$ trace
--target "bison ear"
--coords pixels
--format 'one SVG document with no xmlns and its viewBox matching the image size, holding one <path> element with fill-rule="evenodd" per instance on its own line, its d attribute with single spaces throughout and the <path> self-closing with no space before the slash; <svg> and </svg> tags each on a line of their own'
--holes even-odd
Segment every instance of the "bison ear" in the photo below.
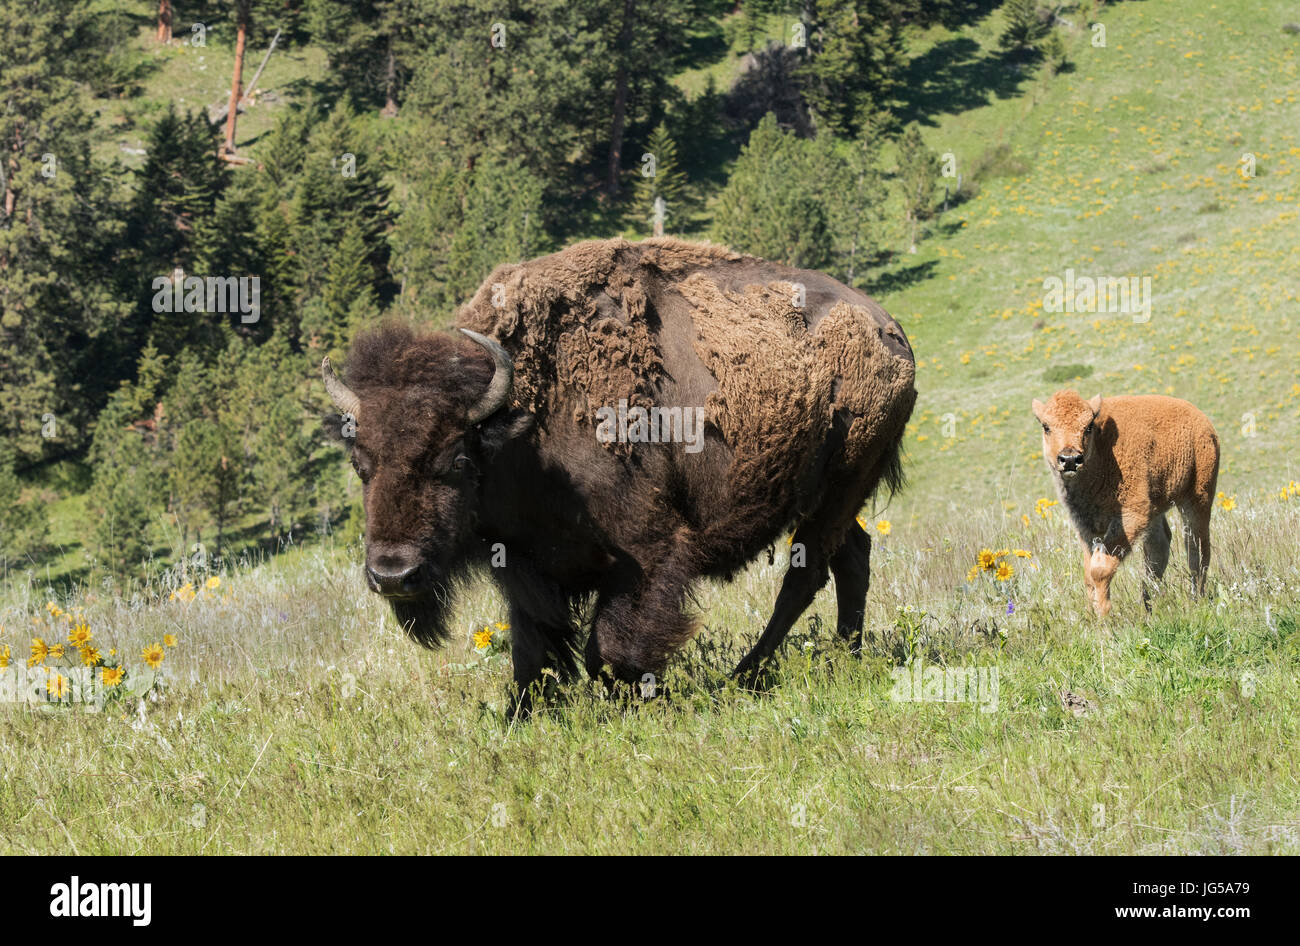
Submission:
<svg viewBox="0 0 1300 946">
<path fill-rule="evenodd" d="M 1033 399 L 1031 406 L 1032 410 L 1035 416 L 1040 422 L 1045 423 L 1044 418 L 1045 404 L 1037 399 Z"/>
<path fill-rule="evenodd" d="M 535 419 L 532 414 L 521 410 L 508 410 L 499 412 L 480 425 L 480 443 L 485 456 L 489 458 L 505 446 L 508 441 L 524 436 L 534 427 Z"/>
<path fill-rule="evenodd" d="M 343 443 L 344 439 L 342 432 L 343 418 L 340 414 L 331 412 L 321 415 L 320 419 L 322 430 L 328 440 Z"/>
<path fill-rule="evenodd" d="M 1102 400 L 1102 396 L 1098 394 L 1088 402 L 1089 406 L 1095 415 L 1099 413 L 1100 411 Z"/>
</svg>

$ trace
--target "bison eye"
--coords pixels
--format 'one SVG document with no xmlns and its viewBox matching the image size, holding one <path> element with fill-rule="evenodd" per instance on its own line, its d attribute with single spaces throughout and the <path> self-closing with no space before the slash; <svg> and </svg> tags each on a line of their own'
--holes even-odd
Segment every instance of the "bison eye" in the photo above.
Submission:
<svg viewBox="0 0 1300 946">
<path fill-rule="evenodd" d="M 1048 425 L 1044 424 L 1042 424 L 1042 429 L 1044 433 L 1045 434 L 1050 433 L 1050 429 Z"/>
<path fill-rule="evenodd" d="M 454 460 L 452 465 L 454 470 L 461 472 L 468 468 L 470 462 L 468 457 L 462 454 L 457 456 Z"/>
</svg>

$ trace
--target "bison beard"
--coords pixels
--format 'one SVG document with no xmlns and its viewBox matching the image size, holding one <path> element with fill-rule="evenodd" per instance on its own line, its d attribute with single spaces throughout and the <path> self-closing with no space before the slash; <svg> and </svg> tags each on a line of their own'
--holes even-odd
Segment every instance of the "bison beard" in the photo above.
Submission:
<svg viewBox="0 0 1300 946">
<path fill-rule="evenodd" d="M 586 669 L 632 682 L 656 673 L 696 628 L 685 608 L 695 581 L 731 577 L 790 529 L 805 559 L 786 573 L 770 621 L 736 673 L 751 679 L 833 574 L 840 633 L 855 649 L 860 646 L 871 540 L 854 519 L 876 489 L 900 486 L 900 443 L 915 400 L 913 355 L 901 329 L 874 300 L 825 276 L 736 254 L 720 247 L 658 239 L 591 241 L 531 262 L 500 266 L 455 317 L 460 333 L 421 334 L 392 325 L 359 337 L 350 354 L 345 384 L 325 371 L 335 405 L 358 413 L 353 459 L 367 485 L 367 569 L 373 554 L 389 595 L 406 593 L 407 575 L 438 580 L 390 601 L 395 617 L 414 641 L 432 647 L 445 640 L 451 596 L 470 567 L 485 566 L 509 602 L 514 673 L 522 703 L 544 669 L 575 672 L 574 652 L 587 625 Z M 596 434 L 602 410 L 619 406 L 700 410 L 706 418 L 700 450 L 681 443 L 603 442 Z M 489 560 L 498 546 L 509 556 L 503 567 Z"/>
<path fill-rule="evenodd" d="M 436 648 L 445 643 L 448 637 L 447 619 L 453 598 L 453 589 L 458 582 L 453 580 L 436 583 L 426 594 L 418 598 L 390 598 L 390 605 L 396 621 L 413 642 L 428 648 Z"/>
</svg>

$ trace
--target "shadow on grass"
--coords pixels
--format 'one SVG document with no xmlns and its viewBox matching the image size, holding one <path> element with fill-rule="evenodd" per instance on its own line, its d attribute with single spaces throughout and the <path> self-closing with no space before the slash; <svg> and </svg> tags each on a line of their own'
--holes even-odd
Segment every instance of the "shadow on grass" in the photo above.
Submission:
<svg viewBox="0 0 1300 946">
<path fill-rule="evenodd" d="M 1023 85 L 1032 74 L 1034 67 L 1012 55 L 986 55 L 978 43 L 969 37 L 959 36 L 939 43 L 911 61 L 906 69 L 899 97 L 902 103 L 898 111 L 900 123 L 905 124 L 914 121 L 936 127 L 935 115 L 959 113 L 989 104 L 994 98 L 1005 99 L 1021 93 Z"/>
</svg>

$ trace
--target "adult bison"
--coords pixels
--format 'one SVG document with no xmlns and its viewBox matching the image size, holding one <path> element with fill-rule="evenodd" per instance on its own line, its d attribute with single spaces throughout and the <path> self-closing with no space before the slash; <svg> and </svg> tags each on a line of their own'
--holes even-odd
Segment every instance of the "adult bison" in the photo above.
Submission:
<svg viewBox="0 0 1300 946">
<path fill-rule="evenodd" d="M 339 411 L 356 422 L 350 457 L 364 484 L 367 578 L 414 640 L 431 647 L 445 639 L 447 610 L 457 579 L 474 566 L 486 567 L 509 602 L 514 677 L 522 700 L 544 667 L 575 674 L 581 615 L 590 614 L 585 669 L 631 681 L 656 672 L 693 631 L 683 605 L 695 580 L 731 576 L 793 526 L 795 550 L 767 627 L 736 673 L 748 674 L 773 652 L 832 572 L 835 576 L 839 634 L 860 645 L 871 543 L 855 516 L 880 484 L 900 485 L 900 442 L 915 399 L 913 355 L 903 331 L 875 301 L 823 274 L 778 265 L 712 246 L 661 238 L 635 243 L 617 239 L 581 243 L 550 256 L 497 268 L 456 317 L 457 333 L 424 333 L 389 325 L 356 339 L 342 381 L 323 363 L 325 386 Z"/>
</svg>

